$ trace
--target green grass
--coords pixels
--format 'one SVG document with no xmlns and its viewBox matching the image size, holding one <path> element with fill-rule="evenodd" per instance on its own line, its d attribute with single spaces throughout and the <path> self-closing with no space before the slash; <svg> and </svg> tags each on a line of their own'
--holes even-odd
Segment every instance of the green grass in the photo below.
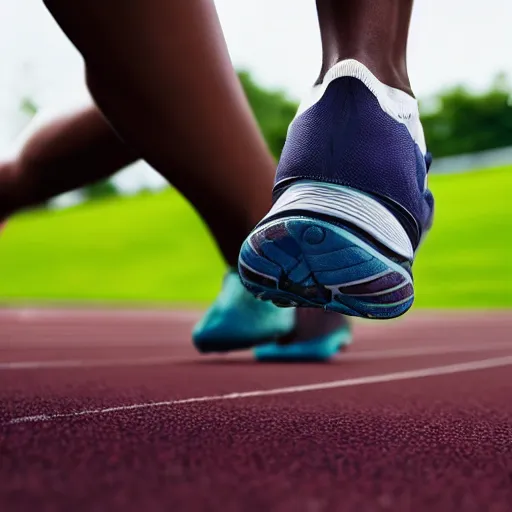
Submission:
<svg viewBox="0 0 512 512">
<path fill-rule="evenodd" d="M 508 167 L 465 174 L 434 176 L 429 181 L 437 202 L 434 227 L 418 254 L 415 270 L 417 307 L 450 307 L 507 308 L 512 307 L 512 169 Z"/>
<path fill-rule="evenodd" d="M 152 303 L 169 302 L 184 304 L 203 304 L 213 299 L 219 288 L 224 266 L 211 238 L 192 208 L 172 189 L 159 194 L 92 203 L 63 211 L 31 212 L 12 220 L 0 239 L 0 302 L 97 301 Z M 491 308 L 512 306 L 512 214 L 512 170 L 507 168 L 459 175 L 433 176 L 430 183 L 437 200 L 435 226 L 421 250 L 415 268 L 417 291 L 417 307 L 466 307 Z"/>
</svg>

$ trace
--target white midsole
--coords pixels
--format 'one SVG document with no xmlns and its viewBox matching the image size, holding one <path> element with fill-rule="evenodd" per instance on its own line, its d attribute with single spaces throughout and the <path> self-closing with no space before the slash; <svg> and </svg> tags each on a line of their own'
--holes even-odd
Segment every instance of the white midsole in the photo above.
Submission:
<svg viewBox="0 0 512 512">
<path fill-rule="evenodd" d="M 272 216 L 294 210 L 308 211 L 333 217 L 351 223 L 364 231 L 394 252 L 410 260 L 414 258 L 414 250 L 411 242 L 404 228 L 392 213 L 377 201 L 365 194 L 350 188 L 332 184 L 309 181 L 301 181 L 291 186 L 281 195 L 267 215 L 264 220 Z"/>
</svg>

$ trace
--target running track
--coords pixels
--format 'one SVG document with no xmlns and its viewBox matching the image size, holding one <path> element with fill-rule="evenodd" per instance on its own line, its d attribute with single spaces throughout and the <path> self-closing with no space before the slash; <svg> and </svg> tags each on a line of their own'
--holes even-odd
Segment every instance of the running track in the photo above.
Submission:
<svg viewBox="0 0 512 512">
<path fill-rule="evenodd" d="M 244 353 L 225 357 L 201 357 L 190 348 L 188 332 L 198 314 L 150 311 L 125 312 L 0 310 L 0 508 L 3 512 L 35 510 L 40 511 L 265 511 L 507 511 L 512 511 L 512 319 L 510 313 L 414 313 L 399 321 L 356 324 L 356 345 L 328 365 L 256 365 Z"/>
</svg>

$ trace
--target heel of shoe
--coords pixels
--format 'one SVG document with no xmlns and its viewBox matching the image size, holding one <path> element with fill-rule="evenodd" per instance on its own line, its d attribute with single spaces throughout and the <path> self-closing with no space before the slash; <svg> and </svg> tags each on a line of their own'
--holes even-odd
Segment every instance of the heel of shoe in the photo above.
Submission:
<svg viewBox="0 0 512 512">
<path fill-rule="evenodd" d="M 253 232 L 242 247 L 239 263 L 239 271 L 243 284 L 255 295 L 261 299 L 268 300 L 279 306 L 320 307 L 343 314 L 368 318 L 387 319 L 403 315 L 411 306 L 414 300 L 413 279 L 407 270 L 348 229 L 313 217 L 293 216 L 278 219 L 268 223 Z"/>
</svg>

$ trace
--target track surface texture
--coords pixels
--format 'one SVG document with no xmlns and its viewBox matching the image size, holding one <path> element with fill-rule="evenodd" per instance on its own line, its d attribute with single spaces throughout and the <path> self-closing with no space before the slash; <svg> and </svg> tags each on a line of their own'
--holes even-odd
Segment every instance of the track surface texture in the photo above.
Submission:
<svg viewBox="0 0 512 512">
<path fill-rule="evenodd" d="M 356 321 L 355 344 L 331 364 L 255 364 L 248 354 L 208 357 L 195 354 L 189 341 L 189 331 L 199 314 L 158 311 L 49 311 L 0 309 L 0 508 L 3 512 L 36 510 L 41 511 L 264 511 L 507 511 L 512 510 L 512 324 L 510 312 L 449 313 L 413 312 L 403 319 L 386 322 Z"/>
</svg>

